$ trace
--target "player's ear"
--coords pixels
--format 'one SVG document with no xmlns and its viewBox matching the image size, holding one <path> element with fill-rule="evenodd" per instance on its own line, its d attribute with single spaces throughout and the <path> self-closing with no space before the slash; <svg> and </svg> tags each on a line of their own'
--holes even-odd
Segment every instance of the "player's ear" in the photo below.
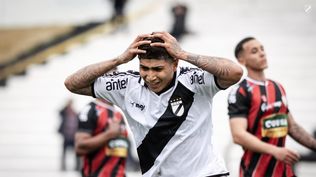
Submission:
<svg viewBox="0 0 316 177">
<path fill-rule="evenodd" d="M 243 53 L 244 52 L 241 52 L 238 57 L 237 59 L 240 64 L 245 65 L 246 63 L 246 59 Z"/>
<path fill-rule="evenodd" d="M 174 71 L 175 70 L 176 70 L 178 65 L 179 59 L 174 59 L 172 63 Z"/>
</svg>

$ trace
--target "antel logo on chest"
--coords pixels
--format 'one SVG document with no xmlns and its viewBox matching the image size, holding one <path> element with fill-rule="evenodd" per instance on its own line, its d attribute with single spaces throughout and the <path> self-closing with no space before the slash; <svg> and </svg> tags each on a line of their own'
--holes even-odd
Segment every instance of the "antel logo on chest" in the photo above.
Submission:
<svg viewBox="0 0 316 177">
<path fill-rule="evenodd" d="M 169 101 L 172 111 L 174 114 L 175 115 L 179 117 L 181 117 L 182 116 L 184 112 L 184 108 L 183 103 L 181 98 L 179 97 L 180 98 L 176 98 Z"/>
<path fill-rule="evenodd" d="M 126 89 L 126 88 L 128 82 L 128 78 L 122 80 L 118 79 L 112 79 L 104 84 L 106 84 L 106 86 L 105 86 L 107 91 L 117 90 Z"/>
</svg>

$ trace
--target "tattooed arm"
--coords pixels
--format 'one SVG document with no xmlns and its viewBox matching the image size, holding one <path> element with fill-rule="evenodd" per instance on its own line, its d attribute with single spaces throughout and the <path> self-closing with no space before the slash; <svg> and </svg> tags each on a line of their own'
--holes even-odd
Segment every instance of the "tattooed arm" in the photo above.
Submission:
<svg viewBox="0 0 316 177">
<path fill-rule="evenodd" d="M 233 62 L 227 59 L 217 57 L 205 56 L 188 53 L 182 60 L 186 61 L 197 66 L 198 67 L 203 69 L 216 76 L 218 84 L 223 88 L 226 88 L 236 83 L 240 80 L 243 71 L 242 71 L 241 67 L 236 64 Z"/>
<path fill-rule="evenodd" d="M 156 32 L 152 34 L 154 37 L 158 37 L 164 40 L 164 43 L 152 43 L 151 46 L 156 46 L 165 47 L 168 52 L 172 56 L 176 59 L 184 60 L 214 75 L 217 79 L 218 84 L 223 88 L 226 88 L 238 82 L 242 76 L 243 72 L 242 68 L 237 64 L 230 60 L 218 57 L 205 56 L 189 53 L 181 49 L 181 48 L 175 38 L 170 35 L 169 33 L 165 32 Z"/>
<path fill-rule="evenodd" d="M 289 114 L 289 135 L 296 141 L 302 145 L 316 152 L 316 141 L 310 134 L 306 132 L 304 128 L 297 124 L 292 115 L 289 112 L 288 116 Z"/>
<path fill-rule="evenodd" d="M 91 85 L 94 81 L 95 79 L 119 65 L 120 63 L 119 59 L 115 59 L 111 60 L 89 65 L 79 70 L 73 74 L 67 77 L 64 83 L 67 89 L 72 92 L 78 94 L 92 96 L 92 92 Z"/>
<path fill-rule="evenodd" d="M 124 52 L 118 57 L 113 59 L 90 65 L 87 66 L 79 70 L 73 74 L 67 77 L 64 83 L 67 89 L 73 93 L 85 95 L 92 96 L 92 92 L 91 85 L 97 78 L 108 72 L 121 64 L 126 63 L 133 59 L 137 54 L 143 53 L 146 51 L 138 49 L 138 46 L 145 44 L 149 44 L 150 42 L 151 41 L 143 40 L 145 37 L 149 37 L 152 35 L 146 34 L 143 35 L 139 35 L 132 43 L 125 52 Z"/>
</svg>

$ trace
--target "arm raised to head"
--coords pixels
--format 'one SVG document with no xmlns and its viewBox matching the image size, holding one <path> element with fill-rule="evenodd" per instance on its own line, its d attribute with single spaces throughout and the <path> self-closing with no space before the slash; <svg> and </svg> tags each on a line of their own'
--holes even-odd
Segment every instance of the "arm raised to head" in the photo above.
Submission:
<svg viewBox="0 0 316 177">
<path fill-rule="evenodd" d="M 104 61 L 86 66 L 67 77 L 64 83 L 67 89 L 72 92 L 78 94 L 92 96 L 92 92 L 91 85 L 97 78 L 110 71 L 120 65 L 124 63 L 126 63 L 133 59 L 136 55 L 141 53 L 145 53 L 145 51 L 137 48 L 141 45 L 150 43 L 150 41 L 144 40 L 143 39 L 152 35 L 148 34 L 142 34 L 144 35 L 139 35 L 122 54 L 117 57 L 113 59 Z"/>
<path fill-rule="evenodd" d="M 172 56 L 176 59 L 178 59 L 186 61 L 212 74 L 216 77 L 218 83 L 222 88 L 226 88 L 238 82 L 241 78 L 243 74 L 243 70 L 242 70 L 241 66 L 228 59 L 218 57 L 198 55 L 199 54 L 193 54 L 182 50 L 179 44 L 175 38 L 166 32 L 154 32 L 153 35 L 154 37 L 158 37 L 165 41 L 162 43 L 153 43 L 150 45 L 155 46 L 165 47 L 168 52 Z"/>
</svg>

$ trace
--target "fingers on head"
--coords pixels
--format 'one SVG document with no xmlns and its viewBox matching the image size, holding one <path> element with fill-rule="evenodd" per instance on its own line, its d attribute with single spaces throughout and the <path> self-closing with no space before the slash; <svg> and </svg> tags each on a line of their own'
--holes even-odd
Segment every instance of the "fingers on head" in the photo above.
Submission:
<svg viewBox="0 0 316 177">
<path fill-rule="evenodd" d="M 160 38 L 166 42 L 169 40 L 176 40 L 170 33 L 163 31 L 161 32 L 155 32 L 151 33 L 156 37 L 159 37 Z"/>
<path fill-rule="evenodd" d="M 134 41 L 134 42 L 143 41 L 144 39 L 152 36 L 152 34 L 142 34 L 138 35 Z"/>
<path fill-rule="evenodd" d="M 152 42 L 148 40 L 142 40 L 140 41 L 135 42 L 132 46 L 132 48 L 137 48 L 142 45 L 149 44 Z"/>
<path fill-rule="evenodd" d="M 142 41 L 147 38 L 151 38 L 156 37 L 160 38 L 165 41 L 171 38 L 173 38 L 173 36 L 167 32 L 165 31 L 155 31 L 157 32 L 153 32 L 150 34 L 142 34 L 138 35 L 136 39 L 135 38 L 135 42 L 138 41 Z"/>
</svg>

